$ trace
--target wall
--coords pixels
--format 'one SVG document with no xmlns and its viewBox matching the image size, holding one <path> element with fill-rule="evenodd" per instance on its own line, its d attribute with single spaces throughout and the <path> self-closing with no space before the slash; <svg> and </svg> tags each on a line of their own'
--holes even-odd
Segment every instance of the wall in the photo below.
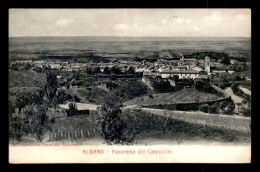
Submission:
<svg viewBox="0 0 260 172">
<path fill-rule="evenodd" d="M 214 127 L 218 127 L 222 129 L 227 129 L 245 132 L 250 133 L 251 131 L 251 118 L 249 117 L 231 116 L 215 114 L 208 114 L 201 112 L 192 112 L 174 111 L 162 110 L 152 109 L 142 108 L 142 111 L 144 111 L 157 115 L 169 117 L 169 116 L 173 119 L 174 119 L 190 123 L 208 126 Z"/>
<path fill-rule="evenodd" d="M 186 111 L 193 110 L 198 110 L 200 105 L 205 104 L 212 105 L 216 103 L 217 102 L 228 101 L 228 102 L 232 101 L 231 97 L 223 90 L 220 88 L 214 85 L 211 85 L 212 89 L 213 88 L 220 93 L 223 94 L 224 98 L 220 98 L 216 100 L 201 102 L 183 103 L 168 104 L 160 105 L 146 105 L 141 107 L 143 107 L 159 109 L 178 110 Z"/>
<path fill-rule="evenodd" d="M 149 89 L 154 90 L 154 88 L 153 88 L 151 83 L 149 79 L 150 78 L 143 77 L 142 80 L 143 83 L 146 84 Z"/>
</svg>

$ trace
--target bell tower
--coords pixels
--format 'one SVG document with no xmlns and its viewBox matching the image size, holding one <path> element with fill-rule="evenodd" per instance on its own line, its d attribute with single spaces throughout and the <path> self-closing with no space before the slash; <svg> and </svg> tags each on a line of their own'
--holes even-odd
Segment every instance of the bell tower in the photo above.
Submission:
<svg viewBox="0 0 260 172">
<path fill-rule="evenodd" d="M 211 76 L 210 72 L 210 57 L 206 56 L 205 59 L 205 70 L 209 76 L 210 74 Z"/>
</svg>

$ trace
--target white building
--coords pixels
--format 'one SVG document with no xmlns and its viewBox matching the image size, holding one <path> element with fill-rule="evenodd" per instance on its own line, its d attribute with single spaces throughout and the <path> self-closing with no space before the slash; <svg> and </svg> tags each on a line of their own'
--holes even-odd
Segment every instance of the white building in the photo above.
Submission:
<svg viewBox="0 0 260 172">
<path fill-rule="evenodd" d="M 210 57 L 206 56 L 205 59 L 205 71 L 206 71 L 209 76 L 210 74 L 210 64 L 211 66 L 210 61 Z"/>
<path fill-rule="evenodd" d="M 199 71 L 199 72 L 204 70 L 200 67 L 198 66 L 196 66 L 191 68 L 193 70 Z"/>
<path fill-rule="evenodd" d="M 53 69 L 60 69 L 61 67 L 61 65 L 59 64 L 50 64 L 50 68 Z"/>
<path fill-rule="evenodd" d="M 161 72 L 162 79 L 163 78 L 173 77 L 175 75 L 179 77 L 179 79 L 192 79 L 199 78 L 199 72 L 194 70 L 183 70 L 179 71 L 173 70 L 165 70 Z"/>
</svg>

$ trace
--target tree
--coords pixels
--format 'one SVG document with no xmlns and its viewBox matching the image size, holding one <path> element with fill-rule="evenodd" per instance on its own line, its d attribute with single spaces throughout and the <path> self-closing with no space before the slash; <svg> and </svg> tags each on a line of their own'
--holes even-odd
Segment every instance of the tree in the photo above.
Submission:
<svg viewBox="0 0 260 172">
<path fill-rule="evenodd" d="M 65 90 L 61 89 L 63 90 L 59 90 L 58 93 L 57 97 L 58 99 L 58 104 L 62 104 L 66 101 L 74 98 L 69 94 L 66 94 Z"/>
<path fill-rule="evenodd" d="M 241 111 L 244 117 L 245 116 L 250 117 L 251 115 L 251 108 L 242 108 Z"/>
<path fill-rule="evenodd" d="M 219 112 L 219 109 L 217 101 L 216 103 L 210 106 L 209 109 L 209 113 L 216 114 L 220 113 Z"/>
<path fill-rule="evenodd" d="M 16 106 L 18 109 L 20 114 L 22 107 L 23 109 L 26 105 L 28 101 L 28 95 L 27 97 L 26 93 L 22 92 L 23 93 L 19 93 L 17 96 L 16 102 Z"/>
<path fill-rule="evenodd" d="M 233 101 L 231 101 L 227 103 L 227 109 L 226 107 L 227 111 L 226 109 L 225 114 L 230 115 L 232 115 L 234 113 L 235 105 Z"/>
<path fill-rule="evenodd" d="M 244 98 L 243 101 L 249 105 L 247 106 L 251 106 L 251 96 L 247 94 L 244 94 Z"/>
<path fill-rule="evenodd" d="M 58 96 L 55 96 L 53 99 L 52 103 L 54 107 L 55 111 L 58 104 L 58 100 L 59 102 Z"/>
<path fill-rule="evenodd" d="M 118 84 L 112 82 L 108 82 L 107 84 L 106 82 L 106 86 L 110 91 L 118 86 Z"/>
<path fill-rule="evenodd" d="M 90 67 L 86 67 L 86 72 L 87 74 L 91 74 L 92 72 L 92 71 Z"/>
<path fill-rule="evenodd" d="M 224 64 L 229 65 L 230 63 L 230 61 L 229 57 L 225 56 L 224 56 L 220 59 L 223 61 L 220 61 Z"/>
<path fill-rule="evenodd" d="M 105 67 L 103 73 L 106 74 L 110 74 L 110 71 L 108 67 Z"/>
<path fill-rule="evenodd" d="M 32 106 L 28 106 L 25 111 L 28 122 L 27 128 L 28 132 L 28 133 L 35 134 L 38 141 L 42 141 L 43 137 L 42 137 L 45 132 L 45 131 L 50 130 L 50 128 L 48 118 L 46 115 L 46 107 L 44 107 L 40 105 L 30 105 Z M 43 116 L 43 114 L 45 118 L 44 123 L 42 123 Z"/>
<path fill-rule="evenodd" d="M 14 140 L 19 140 L 26 132 L 26 125 L 25 125 L 27 121 L 22 119 L 22 117 L 21 115 L 15 116 L 14 115 L 16 107 L 9 101 L 9 138 L 16 139 Z"/>
<path fill-rule="evenodd" d="M 111 73 L 117 74 L 121 74 L 121 71 L 118 67 L 114 66 L 111 68 Z"/>
<path fill-rule="evenodd" d="M 100 67 L 95 67 L 97 68 L 93 68 L 95 69 L 91 72 L 95 74 L 96 73 L 100 73 L 101 72 Z"/>
<path fill-rule="evenodd" d="M 135 74 L 135 68 L 132 66 L 131 65 L 127 71 L 128 74 Z"/>
<path fill-rule="evenodd" d="M 29 70 L 32 66 L 31 64 L 27 63 L 26 62 L 25 69 L 25 70 Z"/>
<path fill-rule="evenodd" d="M 129 130 L 127 130 L 127 126 L 126 122 L 122 119 L 122 111 L 121 109 L 122 105 L 109 100 L 107 100 L 101 107 L 99 111 L 98 126 L 100 132 L 102 137 L 106 140 L 108 144 L 123 144 L 130 143 L 133 141 L 134 137 L 133 133 L 129 132 Z"/>
<path fill-rule="evenodd" d="M 53 99 L 56 94 L 56 93 L 58 86 L 57 78 L 55 74 L 49 71 L 46 71 L 46 85 L 44 86 L 44 90 L 46 98 L 44 102 L 44 106 L 36 106 L 29 109 L 28 114 L 32 116 L 34 119 L 34 123 L 36 123 L 36 125 L 34 126 L 39 127 L 31 131 L 35 131 L 37 136 L 37 138 L 40 142 L 42 139 L 42 137 L 44 129 L 46 129 L 48 123 L 48 119 L 46 115 L 47 112 L 52 103 Z M 37 110 L 34 109 L 36 108 Z"/>
<path fill-rule="evenodd" d="M 77 108 L 76 103 L 70 103 L 69 106 L 69 110 L 66 110 L 68 116 L 73 116 L 77 115 Z"/>
<path fill-rule="evenodd" d="M 175 82 L 179 80 L 179 76 L 177 75 L 173 75 L 173 78 Z"/>
<path fill-rule="evenodd" d="M 18 67 L 16 63 L 10 65 L 10 69 L 17 71 L 18 69 Z"/>
<path fill-rule="evenodd" d="M 199 106 L 199 110 L 203 112 L 208 113 L 209 111 L 210 106 L 207 104 L 203 104 Z"/>
<path fill-rule="evenodd" d="M 73 77 L 77 80 L 79 80 L 79 72 L 76 72 L 75 75 L 75 77 Z"/>
</svg>

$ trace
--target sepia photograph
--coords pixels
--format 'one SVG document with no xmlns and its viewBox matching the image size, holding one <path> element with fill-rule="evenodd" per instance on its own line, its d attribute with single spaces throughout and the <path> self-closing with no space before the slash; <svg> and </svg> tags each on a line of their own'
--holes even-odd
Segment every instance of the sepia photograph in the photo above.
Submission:
<svg viewBox="0 0 260 172">
<path fill-rule="evenodd" d="M 251 163 L 251 9 L 190 9 L 158 8 L 118 9 L 114 8 L 102 9 L 34 9 L 10 8 L 9 13 L 8 45 L 9 49 L 8 66 L 9 163 L 15 164 L 24 163 Z"/>
</svg>

